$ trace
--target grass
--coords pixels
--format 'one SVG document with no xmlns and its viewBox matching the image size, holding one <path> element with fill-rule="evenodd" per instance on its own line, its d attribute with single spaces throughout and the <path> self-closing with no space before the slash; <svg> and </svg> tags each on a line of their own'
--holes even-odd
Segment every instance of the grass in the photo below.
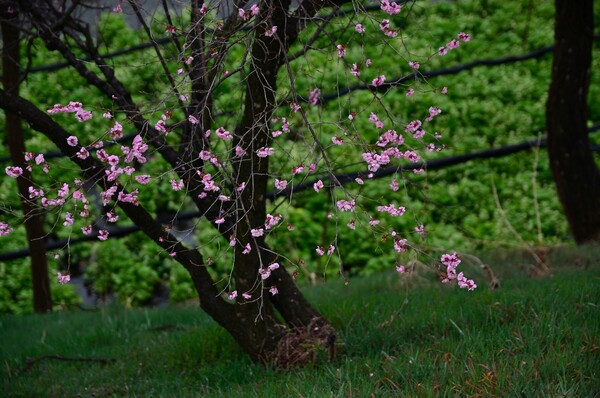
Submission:
<svg viewBox="0 0 600 398">
<path fill-rule="evenodd" d="M 61 312 L 48 315 L 0 316 L 0 350 L 2 389 L 7 396 L 23 397 L 110 396 L 212 397 L 225 396 L 263 397 L 472 396 L 557 396 L 594 397 L 600 390 L 600 276 L 599 248 L 593 248 L 553 250 L 546 258 L 553 270 L 551 277 L 529 278 L 523 263 L 528 258 L 521 254 L 497 252 L 482 256 L 501 278 L 501 289 L 489 290 L 483 274 L 478 276 L 480 288 L 472 293 L 434 283 L 428 274 L 416 271 L 410 282 L 396 274 L 383 273 L 367 278 L 353 279 L 347 287 L 339 279 L 306 289 L 309 297 L 329 318 L 339 330 L 344 342 L 344 352 L 333 362 L 321 362 L 303 369 L 284 372 L 252 364 L 229 336 L 196 308 L 188 307 L 130 310 L 110 306 L 95 312 Z M 45 355 L 55 355 L 114 359 L 111 364 L 42 360 L 27 366 L 26 360 Z M 464 268 L 476 275 L 477 271 L 465 261 Z"/>
</svg>

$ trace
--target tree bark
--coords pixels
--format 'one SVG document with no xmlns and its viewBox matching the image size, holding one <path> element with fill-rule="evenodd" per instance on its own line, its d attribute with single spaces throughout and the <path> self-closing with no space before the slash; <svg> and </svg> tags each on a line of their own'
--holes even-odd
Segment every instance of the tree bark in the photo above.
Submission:
<svg viewBox="0 0 600 398">
<path fill-rule="evenodd" d="M 579 0 L 574 2 L 566 0 L 556 0 L 555 42 L 552 77 L 546 109 L 546 123 L 550 164 L 560 200 L 570 227 L 574 239 L 578 244 L 600 240 L 600 173 L 596 165 L 590 146 L 587 130 L 587 98 L 590 81 L 593 37 L 593 0 Z"/>
<path fill-rule="evenodd" d="M 42 313 L 52 311 L 52 304 L 45 245 L 45 237 L 43 225 L 43 218 L 34 200 L 29 199 L 28 189 L 33 183 L 32 175 L 27 169 L 27 165 L 24 159 L 25 149 L 24 136 L 20 117 L 11 113 L 7 113 L 5 122 L 7 134 L 7 143 L 9 148 L 12 164 L 23 169 L 23 174 L 17 178 L 17 182 L 30 254 L 33 296 L 33 307 L 35 312 Z M 15 95 L 19 94 L 20 72 L 20 46 L 19 31 L 15 26 L 11 26 L 8 21 L 12 20 L 16 21 L 16 11 L 10 12 L 6 9 L 2 9 L 1 27 L 3 46 L 2 56 L 3 78 L 3 85 L 5 90 Z"/>
</svg>

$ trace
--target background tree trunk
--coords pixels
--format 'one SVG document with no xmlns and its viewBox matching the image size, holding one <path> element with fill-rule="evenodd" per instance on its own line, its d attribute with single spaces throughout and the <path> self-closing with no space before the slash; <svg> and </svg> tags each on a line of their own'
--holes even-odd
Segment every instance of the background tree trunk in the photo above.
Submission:
<svg viewBox="0 0 600 398">
<path fill-rule="evenodd" d="M 600 240 L 600 175 L 591 151 L 587 130 L 587 98 L 590 81 L 593 34 L 593 0 L 570 1 L 566 0 L 556 0 L 555 42 L 552 77 L 546 109 L 546 125 L 548 137 L 548 152 L 554 181 L 574 239 L 578 243 Z"/>
<path fill-rule="evenodd" d="M 30 173 L 27 169 L 24 159 L 25 145 L 23 131 L 20 117 L 15 114 L 6 112 L 6 121 L 7 143 L 9 148 L 12 164 L 23 168 L 23 173 L 17 180 L 29 248 L 31 264 L 34 312 L 48 312 L 52 310 L 52 303 L 48 272 L 42 214 L 35 206 L 35 202 L 29 199 L 28 187 L 34 184 Z M 4 18 L 16 20 L 16 12 L 9 13 L 6 9 L 2 9 L 3 17 L 1 24 L 3 47 L 2 56 L 3 78 L 3 86 L 7 92 L 18 95 L 20 78 L 20 51 L 19 30 L 6 22 Z"/>
</svg>

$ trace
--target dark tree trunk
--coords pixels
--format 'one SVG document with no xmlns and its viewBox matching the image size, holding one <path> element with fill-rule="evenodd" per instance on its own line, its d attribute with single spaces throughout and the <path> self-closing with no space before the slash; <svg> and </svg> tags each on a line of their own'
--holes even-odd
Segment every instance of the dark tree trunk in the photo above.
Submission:
<svg viewBox="0 0 600 398">
<path fill-rule="evenodd" d="M 25 146 L 23 131 L 20 117 L 10 113 L 6 113 L 6 123 L 7 141 L 10 153 L 12 164 L 23 169 L 23 174 L 17 178 L 17 182 L 28 242 L 31 264 L 34 311 L 40 313 L 52 311 L 52 302 L 49 281 L 43 224 L 43 218 L 34 201 L 29 199 L 28 187 L 33 185 L 31 173 L 27 170 L 24 158 Z M 18 96 L 20 76 L 20 49 L 19 30 L 7 22 L 12 19 L 16 21 L 16 14 L 3 9 L 1 26 L 3 45 L 2 57 L 3 77 L 3 85 L 6 91 Z"/>
<path fill-rule="evenodd" d="M 556 0 L 555 44 L 552 77 L 546 111 L 546 125 L 548 137 L 548 150 L 554 181 L 574 239 L 578 243 L 600 240 L 600 173 L 596 165 L 591 151 L 587 130 L 587 97 L 590 80 L 593 36 L 593 0 L 570 1 L 566 0 Z"/>
</svg>

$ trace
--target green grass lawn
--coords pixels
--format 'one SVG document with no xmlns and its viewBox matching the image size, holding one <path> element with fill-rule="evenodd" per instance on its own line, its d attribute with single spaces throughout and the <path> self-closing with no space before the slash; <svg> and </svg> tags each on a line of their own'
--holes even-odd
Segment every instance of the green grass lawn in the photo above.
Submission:
<svg viewBox="0 0 600 398">
<path fill-rule="evenodd" d="M 545 257 L 554 272 L 548 277 L 529 278 L 525 256 L 498 252 L 482 257 L 500 277 L 501 287 L 495 290 L 488 288 L 484 275 L 468 264 L 463 267 L 477 277 L 480 288 L 473 293 L 433 282 L 433 275 L 418 270 L 409 280 L 395 273 L 385 273 L 351 281 L 346 287 L 340 278 L 304 290 L 338 329 L 344 344 L 334 362 L 322 361 L 306 368 L 283 372 L 252 364 L 227 334 L 194 306 L 159 309 L 128 310 L 112 306 L 95 312 L 72 311 L 46 315 L 0 316 L 0 350 L 2 389 L 4 395 L 29 397 L 104 396 L 196 396 L 316 397 L 335 396 L 351 397 L 386 396 L 477 396 L 524 397 L 549 396 L 594 397 L 600 390 L 600 265 L 598 248 L 557 249 Z M 44 355 L 112 359 L 110 363 L 76 362 L 47 359 L 27 365 L 27 358 L 36 358 Z"/>
</svg>

